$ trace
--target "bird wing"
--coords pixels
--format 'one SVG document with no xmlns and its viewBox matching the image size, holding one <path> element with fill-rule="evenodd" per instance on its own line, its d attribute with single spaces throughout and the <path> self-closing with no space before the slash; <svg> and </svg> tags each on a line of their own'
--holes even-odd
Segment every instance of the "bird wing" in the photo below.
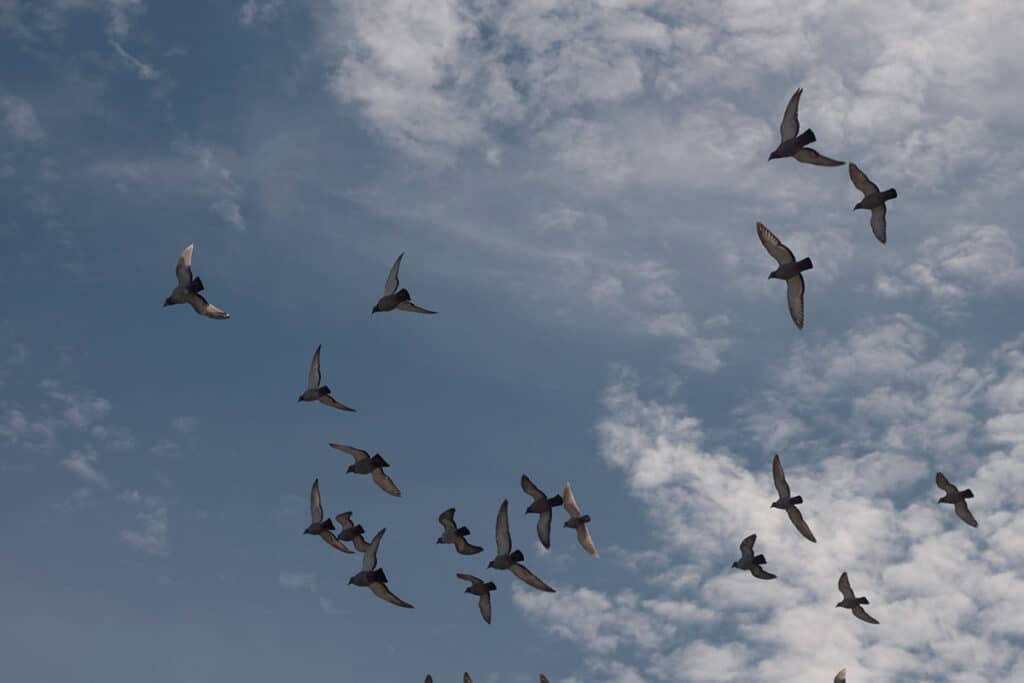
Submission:
<svg viewBox="0 0 1024 683">
<path fill-rule="evenodd" d="M 833 683 L 846 683 L 846 669 L 844 668 L 836 674 L 835 678 Z"/>
<path fill-rule="evenodd" d="M 555 590 L 535 575 L 524 566 L 518 563 L 514 563 L 509 568 L 512 573 L 518 578 L 532 587 L 545 592 L 555 592 Z"/>
<path fill-rule="evenodd" d="M 357 552 L 364 553 L 369 549 L 370 545 L 364 538 L 363 534 L 360 534 L 354 537 L 352 543 Z"/>
<path fill-rule="evenodd" d="M 395 261 L 388 274 L 385 286 L 384 295 L 389 295 L 394 293 L 397 291 L 399 284 L 399 280 L 398 275 L 401 261 L 404 255 L 404 251 Z"/>
<path fill-rule="evenodd" d="M 812 148 L 806 147 L 801 147 L 793 156 L 799 161 L 808 164 L 831 167 L 843 165 L 845 162 L 840 161 L 829 158 L 822 155 Z"/>
<path fill-rule="evenodd" d="M 339 402 L 333 396 L 326 394 L 319 397 L 317 400 L 326 405 L 343 411 L 352 412 L 356 412 L 355 409 Z"/>
<path fill-rule="evenodd" d="M 456 576 L 460 579 L 467 581 L 469 581 L 473 586 L 484 582 L 481 579 L 473 575 L 462 573 L 457 573 Z"/>
<path fill-rule="evenodd" d="M 184 287 L 188 287 L 192 281 L 191 261 L 194 244 L 189 244 L 182 252 L 177 261 L 175 271 L 179 286 Z"/>
<path fill-rule="evenodd" d="M 550 535 L 552 518 L 552 514 L 550 509 L 540 512 L 537 523 L 537 532 L 540 541 L 545 548 L 550 548 Z"/>
<path fill-rule="evenodd" d="M 784 470 L 779 456 L 776 453 L 773 458 L 772 468 L 774 484 L 780 498 L 789 498 L 791 493 L 789 485 L 785 478 Z"/>
<path fill-rule="evenodd" d="M 599 555 L 593 542 L 588 528 L 586 524 L 580 524 L 576 529 L 577 538 L 580 545 L 592 556 L 596 558 L 600 556 Z"/>
<path fill-rule="evenodd" d="M 308 376 L 308 389 L 315 389 L 319 387 L 321 383 L 320 361 L 321 345 L 318 345 L 313 355 Z"/>
<path fill-rule="evenodd" d="M 367 547 L 363 554 L 362 565 L 362 570 L 368 572 L 375 570 L 377 563 L 377 554 L 381 540 L 386 530 L 383 528 L 377 532 Z"/>
<path fill-rule="evenodd" d="M 935 482 L 938 487 L 948 494 L 955 495 L 960 491 L 952 484 L 949 481 L 942 472 L 937 472 L 935 478 Z"/>
<path fill-rule="evenodd" d="M 569 482 L 566 482 L 563 490 L 563 505 L 572 517 L 577 517 L 581 516 L 581 513 L 570 486 Z"/>
<path fill-rule="evenodd" d="M 463 683 L 473 683 L 468 673 L 464 673 L 464 676 Z"/>
<path fill-rule="evenodd" d="M 751 574 L 758 579 L 769 580 L 777 578 L 775 575 L 764 570 L 760 565 L 754 564 L 750 570 Z"/>
<path fill-rule="evenodd" d="M 450 508 L 439 514 L 438 520 L 445 530 L 452 530 L 457 529 L 454 519 L 455 508 Z"/>
<path fill-rule="evenodd" d="M 851 180 L 857 189 L 866 196 L 874 194 L 880 191 L 877 185 L 872 182 L 855 163 L 851 162 L 848 165 L 849 175 Z"/>
<path fill-rule="evenodd" d="M 382 468 L 375 468 L 371 474 L 373 481 L 383 490 L 387 493 L 393 496 L 398 497 L 402 494 L 391 478 L 384 472 Z"/>
<path fill-rule="evenodd" d="M 741 555 L 742 559 L 747 561 L 752 560 L 754 555 L 753 551 L 753 547 L 757 537 L 756 534 L 752 534 L 742 540 L 740 547 Z"/>
<path fill-rule="evenodd" d="M 536 500 L 546 500 L 546 496 L 524 473 L 521 477 L 521 489 Z"/>
<path fill-rule="evenodd" d="M 329 443 L 330 447 L 349 454 L 354 458 L 355 462 L 359 462 L 370 458 L 368 452 L 351 446 L 332 443 Z"/>
<path fill-rule="evenodd" d="M 344 553 L 349 554 L 353 554 L 353 550 L 349 548 L 331 532 L 327 530 L 323 530 L 319 535 L 327 544 Z"/>
<path fill-rule="evenodd" d="M 871 213 L 870 224 L 874 235 L 881 243 L 886 244 L 886 217 L 887 209 L 884 203 L 872 208 Z"/>
<path fill-rule="evenodd" d="M 484 592 L 479 598 L 479 606 L 480 612 L 484 620 L 487 624 L 491 623 L 492 610 L 490 592 Z"/>
<path fill-rule="evenodd" d="M 544 674 L 540 674 L 540 675 L 539 679 L 540 683 L 550 683 L 546 676 Z"/>
<path fill-rule="evenodd" d="M 483 551 L 482 547 L 473 544 L 469 542 L 462 536 L 457 536 L 454 542 L 454 545 L 458 553 L 465 555 L 473 555 Z"/>
<path fill-rule="evenodd" d="M 843 572 L 840 577 L 838 583 L 838 588 L 845 599 L 854 599 L 855 595 L 851 587 L 847 572 Z"/>
<path fill-rule="evenodd" d="M 318 482 L 318 478 L 314 480 L 311 491 L 310 507 L 312 522 L 317 523 L 322 521 L 324 516 L 322 506 Z"/>
<path fill-rule="evenodd" d="M 794 263 L 796 259 L 792 251 L 779 240 L 776 235 L 760 222 L 757 222 L 757 233 L 760 240 L 767 251 L 780 265 L 784 265 Z"/>
<path fill-rule="evenodd" d="M 188 296 L 188 302 L 197 313 L 208 318 L 221 320 L 230 318 L 230 314 L 209 302 L 205 297 L 197 293 L 190 293 Z"/>
<path fill-rule="evenodd" d="M 861 605 L 857 605 L 852 608 L 853 614 L 858 618 L 868 623 L 873 624 L 879 624 L 879 621 L 874 618 L 867 613 Z"/>
<path fill-rule="evenodd" d="M 977 527 L 978 524 L 972 513 L 971 513 L 965 500 L 961 499 L 954 504 L 954 509 L 957 515 L 967 524 L 972 527 Z"/>
<path fill-rule="evenodd" d="M 496 542 L 498 555 L 503 555 L 511 553 L 511 540 L 508 519 L 508 502 L 506 498 L 501 505 L 498 512 L 496 522 Z"/>
<path fill-rule="evenodd" d="M 423 314 L 436 314 L 436 311 L 429 310 L 418 306 L 409 301 L 402 301 L 396 307 L 400 310 Z"/>
<path fill-rule="evenodd" d="M 369 584 L 370 590 L 378 597 L 394 605 L 405 608 L 413 608 L 413 606 L 398 597 L 390 591 L 386 584 L 376 581 Z"/>
<path fill-rule="evenodd" d="M 433 680 L 431 675 L 427 675 L 425 679 L 424 683 L 433 683 Z"/>
<path fill-rule="evenodd" d="M 785 509 L 791 521 L 798 531 L 808 540 L 816 543 L 816 539 L 810 529 L 803 516 L 801 511 L 794 505 Z"/>
<path fill-rule="evenodd" d="M 346 512 L 335 515 L 335 519 L 344 531 L 354 527 L 354 525 L 351 520 L 352 512 Z"/>
<path fill-rule="evenodd" d="M 799 273 L 793 277 L 787 279 L 787 297 L 788 307 L 793 321 L 798 329 L 803 329 L 804 323 L 804 298 L 805 284 L 802 275 Z"/>
<path fill-rule="evenodd" d="M 798 88 L 791 97 L 786 107 L 780 127 L 781 141 L 785 141 L 796 137 L 799 132 L 798 107 L 799 102 L 802 92 L 802 88 Z"/>
</svg>

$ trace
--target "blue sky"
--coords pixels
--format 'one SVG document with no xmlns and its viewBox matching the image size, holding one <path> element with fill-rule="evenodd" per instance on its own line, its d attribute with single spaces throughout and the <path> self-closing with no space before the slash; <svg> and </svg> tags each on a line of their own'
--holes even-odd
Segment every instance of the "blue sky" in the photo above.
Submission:
<svg viewBox="0 0 1024 683">
<path fill-rule="evenodd" d="M 0 0 L 0 231 L 6 247 L 0 278 L 8 293 L 0 320 L 0 658 L 16 680 L 199 683 L 228 680 L 455 681 L 466 670 L 481 682 L 626 683 L 756 680 L 827 681 L 845 666 L 850 679 L 966 683 L 1023 678 L 1024 338 L 1017 320 L 1024 277 L 1019 230 L 1024 11 L 1013 2 L 889 2 L 884 23 L 855 3 L 603 1 L 286 2 L 156 3 L 143 0 Z M 379 558 L 395 592 L 417 608 L 400 611 L 347 584 L 358 562 L 303 534 L 312 479 L 319 476 L 327 513 L 349 510 L 370 532 L 387 527 Z M 856 163 L 877 183 L 901 193 L 889 206 L 889 244 L 875 242 L 846 171 L 768 159 L 786 100 L 802 86 L 801 125 L 815 129 L 819 152 Z M 518 480 L 524 472 L 551 495 L 570 479 L 603 557 L 586 557 L 557 512 L 551 552 L 540 549 Z M 807 274 L 806 329 L 795 330 L 753 226 L 761 220 L 816 267 Z M 509 497 L 514 543 L 556 595 L 532 592 L 503 572 L 487 572 L 497 506 Z M 188 242 L 211 301 L 233 315 L 223 324 L 160 305 L 174 284 L 174 260 Z M 778 450 L 819 544 L 804 543 L 771 504 L 770 458 Z M 401 283 L 438 316 L 369 315 L 394 257 L 405 251 Z M 390 499 L 326 445 L 333 440 L 384 454 L 403 497 Z M 322 343 L 324 380 L 355 415 L 297 402 L 314 347 Z M 487 551 L 472 559 L 436 545 L 438 513 L 451 505 Z M 934 470 L 974 493 L 978 530 L 964 527 L 938 499 Z M 845 569 L 882 624 L 874 629 L 835 609 L 837 576 Z M 780 580 L 765 584 L 728 568 L 750 532 Z M 456 571 L 495 579 L 494 624 L 485 626 Z"/>
</svg>

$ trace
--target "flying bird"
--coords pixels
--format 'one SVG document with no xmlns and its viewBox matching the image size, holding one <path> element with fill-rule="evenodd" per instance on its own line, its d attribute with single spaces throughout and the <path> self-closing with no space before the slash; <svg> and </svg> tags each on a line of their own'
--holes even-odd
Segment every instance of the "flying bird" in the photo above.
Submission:
<svg viewBox="0 0 1024 683">
<path fill-rule="evenodd" d="M 339 402 L 332 397 L 330 388 L 325 385 L 321 387 L 320 354 L 322 345 L 318 345 L 314 353 L 308 375 L 308 387 L 298 398 L 298 402 L 311 402 L 316 401 L 343 411 L 355 412 L 355 410 Z"/>
<path fill-rule="evenodd" d="M 479 610 L 485 622 L 490 625 L 492 612 L 491 603 L 490 592 L 496 589 L 496 584 L 492 582 L 485 582 L 473 575 L 461 573 L 455 575 L 460 579 L 471 582 L 471 585 L 463 592 L 479 596 Z"/>
<path fill-rule="evenodd" d="M 177 260 L 176 273 L 178 284 L 164 302 L 164 307 L 181 304 L 190 304 L 195 311 L 200 315 L 214 319 L 222 320 L 230 318 L 230 314 L 211 304 L 199 293 L 206 289 L 201 279 L 192 275 L 191 262 L 194 244 L 189 244 L 183 251 Z"/>
<path fill-rule="evenodd" d="M 864 198 L 854 206 L 853 210 L 866 209 L 871 211 L 870 225 L 873 233 L 880 243 L 886 244 L 886 201 L 894 199 L 899 195 L 893 187 L 883 192 L 851 161 L 849 167 L 849 175 L 856 188 L 864 194 Z"/>
<path fill-rule="evenodd" d="M 844 668 L 836 674 L 835 678 L 833 683 L 846 683 L 846 669 Z"/>
<path fill-rule="evenodd" d="M 362 525 L 355 525 L 351 520 L 352 512 L 348 511 L 339 514 L 334 518 L 343 529 L 336 534 L 339 541 L 351 542 L 358 552 L 364 553 L 369 546 L 363 535 L 365 531 Z"/>
<path fill-rule="evenodd" d="M 464 676 L 463 683 L 473 683 L 473 682 L 470 676 L 467 671 L 467 673 L 464 673 Z"/>
<path fill-rule="evenodd" d="M 844 162 L 825 157 L 813 149 L 806 146 L 817 139 L 812 129 L 808 129 L 802 134 L 798 135 L 799 129 L 798 110 L 799 100 L 802 93 L 802 88 L 798 88 L 790 99 L 785 110 L 780 128 L 781 141 L 777 148 L 770 154 L 769 160 L 788 157 L 793 157 L 803 163 L 831 167 L 843 165 Z"/>
<path fill-rule="evenodd" d="M 945 495 L 936 502 L 941 503 L 949 503 L 954 505 L 954 509 L 957 515 L 967 524 L 972 527 L 977 527 L 978 523 L 969 509 L 967 504 L 966 499 L 975 497 L 973 493 L 969 488 L 961 491 L 948 480 L 942 472 L 937 472 L 935 479 L 936 485 L 945 492 Z"/>
<path fill-rule="evenodd" d="M 361 571 L 349 579 L 349 584 L 369 588 L 376 596 L 392 604 L 405 608 L 413 608 L 413 606 L 399 598 L 390 591 L 387 585 L 388 580 L 383 570 L 377 568 L 377 554 L 380 542 L 386 530 L 382 528 L 373 538 L 363 555 Z"/>
<path fill-rule="evenodd" d="M 741 558 L 732 564 L 733 567 L 741 570 L 748 571 L 757 578 L 766 580 L 775 579 L 776 575 L 770 573 L 764 570 L 761 566 L 767 562 L 763 554 L 754 555 L 753 551 L 753 547 L 756 540 L 756 534 L 751 534 L 740 543 Z"/>
<path fill-rule="evenodd" d="M 472 532 L 465 526 L 459 527 L 455 523 L 454 518 L 455 508 L 449 508 L 439 515 L 438 520 L 444 529 L 443 533 L 437 540 L 437 544 L 454 544 L 456 550 L 459 554 L 466 555 L 473 555 L 483 551 L 482 547 L 474 545 L 469 542 L 464 538 Z"/>
<path fill-rule="evenodd" d="M 774 482 L 779 498 L 771 504 L 771 507 L 785 510 L 796 529 L 809 541 L 817 542 L 797 505 L 804 502 L 801 496 L 791 496 L 790 488 L 786 480 L 779 456 L 775 453 L 772 465 Z"/>
<path fill-rule="evenodd" d="M 332 533 L 335 527 L 330 519 L 324 519 L 318 480 L 315 478 L 311 491 L 310 507 L 312 522 L 304 531 L 305 534 L 318 535 L 327 543 L 341 552 L 352 554 L 351 550 Z"/>
<path fill-rule="evenodd" d="M 862 605 L 870 604 L 867 598 L 863 597 L 856 597 L 851 587 L 847 573 L 843 572 L 839 578 L 838 587 L 843 596 L 843 600 L 835 606 L 850 609 L 855 616 L 863 621 L 872 624 L 880 624 L 877 620 L 872 617 L 863 609 Z"/>
<path fill-rule="evenodd" d="M 540 679 L 540 683 L 549 683 L 549 681 L 545 675 L 544 674 L 540 674 L 539 681 Z"/>
<path fill-rule="evenodd" d="M 599 556 L 588 529 L 587 525 L 591 520 L 590 515 L 582 515 L 579 508 L 572 491 L 569 482 L 565 482 L 563 493 L 563 503 L 566 510 L 570 515 L 570 519 L 565 522 L 563 526 L 567 528 L 572 528 L 576 530 L 577 538 L 580 545 L 584 548 L 587 553 L 596 558 Z"/>
<path fill-rule="evenodd" d="M 425 314 L 433 314 L 437 312 L 422 308 L 412 303 L 409 291 L 404 288 L 398 291 L 399 281 L 398 274 L 404 251 L 395 261 L 386 280 L 384 294 L 373 308 L 371 314 L 379 312 L 385 312 L 397 309 L 410 312 Z"/>
<path fill-rule="evenodd" d="M 552 517 L 552 508 L 563 504 L 563 499 L 561 495 L 555 495 L 549 499 L 524 473 L 521 477 L 521 489 L 535 500 L 526 509 L 527 514 L 534 513 L 539 515 L 537 526 L 537 532 L 540 541 L 545 548 L 550 548 L 550 533 Z"/>
<path fill-rule="evenodd" d="M 508 520 L 508 501 L 506 498 L 500 506 L 496 522 L 496 537 L 497 553 L 494 559 L 489 563 L 488 568 L 503 570 L 508 569 L 518 578 L 532 587 L 545 592 L 554 592 L 556 591 L 536 576 L 520 563 L 524 558 L 523 553 L 519 550 L 512 551 Z"/>
<path fill-rule="evenodd" d="M 400 496 L 401 492 L 389 476 L 382 469 L 390 466 L 379 453 L 371 457 L 368 452 L 351 446 L 329 443 L 332 448 L 349 454 L 355 459 L 355 463 L 347 468 L 347 473 L 370 474 L 374 482 L 387 493 L 396 497 Z"/>
<path fill-rule="evenodd" d="M 781 242 L 766 226 L 758 221 L 757 226 L 757 233 L 760 240 L 767 251 L 779 264 L 778 268 L 769 274 L 769 279 L 781 279 L 786 281 L 787 289 L 787 301 L 791 316 L 798 329 L 803 329 L 804 321 L 804 295 L 805 285 L 802 272 L 813 268 L 813 264 L 810 258 L 804 258 L 798 262 L 790 249 Z"/>
</svg>

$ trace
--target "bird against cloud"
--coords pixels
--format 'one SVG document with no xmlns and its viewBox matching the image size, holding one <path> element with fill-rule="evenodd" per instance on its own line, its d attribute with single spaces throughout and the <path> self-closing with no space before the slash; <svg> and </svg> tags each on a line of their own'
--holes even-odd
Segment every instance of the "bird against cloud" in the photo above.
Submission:
<svg viewBox="0 0 1024 683">
<path fill-rule="evenodd" d="M 491 603 L 490 592 L 496 589 L 496 584 L 492 582 L 485 582 L 477 577 L 469 574 L 461 573 L 455 575 L 460 579 L 471 582 L 470 586 L 466 588 L 464 592 L 479 596 L 479 610 L 485 622 L 490 625 L 492 612 Z"/>
<path fill-rule="evenodd" d="M 833 683 L 846 683 L 846 669 L 844 668 L 837 673 L 834 679 Z"/>
<path fill-rule="evenodd" d="M 583 515 L 580 510 L 570 487 L 570 483 L 566 481 L 563 492 L 563 504 L 570 517 L 562 526 L 575 529 L 578 541 L 585 551 L 595 558 L 600 557 L 593 542 L 587 525 L 591 520 L 590 515 Z"/>
<path fill-rule="evenodd" d="M 870 223 L 873 233 L 880 243 L 886 243 L 887 236 L 886 207 L 885 202 L 898 196 L 895 188 L 890 188 L 884 192 L 880 191 L 878 186 L 871 181 L 855 163 L 849 162 L 849 175 L 856 188 L 864 194 L 864 198 L 854 206 L 853 210 L 866 209 L 871 211 Z"/>
<path fill-rule="evenodd" d="M 437 544 L 453 544 L 458 553 L 464 555 L 472 555 L 481 552 L 484 548 L 471 544 L 464 537 L 470 534 L 470 530 L 466 526 L 458 527 L 454 520 L 455 508 L 449 508 L 439 515 L 438 520 L 443 528 L 443 533 L 437 540 Z"/>
<path fill-rule="evenodd" d="M 791 496 L 790 488 L 786 480 L 779 456 L 775 454 L 772 462 L 774 483 L 778 493 L 779 498 L 771 504 L 771 507 L 785 510 L 791 521 L 798 531 L 807 539 L 812 542 L 817 542 L 797 505 L 803 502 L 802 496 Z"/>
<path fill-rule="evenodd" d="M 378 312 L 385 312 L 397 309 L 410 312 L 425 314 L 435 314 L 436 312 L 422 308 L 412 303 L 409 291 L 404 288 L 398 291 L 399 281 L 398 277 L 400 265 L 405 252 L 403 252 L 395 261 L 390 271 L 386 281 L 384 293 L 372 310 L 372 314 Z"/>
<path fill-rule="evenodd" d="M 948 480 L 942 472 L 937 472 L 935 479 L 936 485 L 945 492 L 944 496 L 937 501 L 940 503 L 946 503 L 953 504 L 956 514 L 967 524 L 972 527 L 977 527 L 978 523 L 969 509 L 967 504 L 966 499 L 975 497 L 973 493 L 969 488 L 961 491 Z"/>
<path fill-rule="evenodd" d="M 524 473 L 521 477 L 521 488 L 535 500 L 525 509 L 527 514 L 539 514 L 537 525 L 538 538 L 545 548 L 550 548 L 550 533 L 552 517 L 552 508 L 563 504 L 562 496 L 558 495 L 548 498 Z"/>
<path fill-rule="evenodd" d="M 387 585 L 388 580 L 383 570 L 377 568 L 377 555 L 382 537 L 386 529 L 381 529 L 373 538 L 363 556 L 362 567 L 360 572 L 350 578 L 349 584 L 361 587 L 368 587 L 379 598 L 397 606 L 405 608 L 414 608 L 412 605 L 399 598 L 391 592 Z"/>
<path fill-rule="evenodd" d="M 488 567 L 500 570 L 509 570 L 520 579 L 532 587 L 545 592 L 554 592 L 556 591 L 519 563 L 525 559 L 521 550 L 512 551 L 508 519 L 508 502 L 506 498 L 500 506 L 496 522 L 496 537 L 497 553 L 494 559 L 489 563 Z"/>
<path fill-rule="evenodd" d="M 766 560 L 763 554 L 754 555 L 753 551 L 753 547 L 756 540 L 756 534 L 752 534 L 742 540 L 740 546 L 741 558 L 733 563 L 733 567 L 741 570 L 748 571 L 757 578 L 767 580 L 775 579 L 776 575 L 770 573 L 764 570 L 761 565 L 765 564 Z"/>
<path fill-rule="evenodd" d="M 862 605 L 870 604 L 867 598 L 863 597 L 856 597 L 851 587 L 847 573 L 843 572 L 839 578 L 838 587 L 843 596 L 843 600 L 835 606 L 850 609 L 855 616 L 863 621 L 873 624 L 878 624 L 879 622 L 868 614 L 863 608 Z"/>
<path fill-rule="evenodd" d="M 163 305 L 168 306 L 183 304 L 190 304 L 197 314 L 210 318 L 221 320 L 230 318 L 230 314 L 211 304 L 199 293 L 206 289 L 200 277 L 193 277 L 191 263 L 194 244 L 189 244 L 180 255 L 176 265 L 176 273 L 178 284 L 166 299 Z"/>
<path fill-rule="evenodd" d="M 788 157 L 792 157 L 804 163 L 823 166 L 838 166 L 844 163 L 824 156 L 813 149 L 805 146 L 817 140 L 814 132 L 810 129 L 799 135 L 798 105 L 803 90 L 799 87 L 790 99 L 785 110 L 780 128 L 781 141 L 777 148 L 770 154 L 769 160 Z"/>
<path fill-rule="evenodd" d="M 339 402 L 332 397 L 330 388 L 325 385 L 321 386 L 321 376 L 320 363 L 321 345 L 318 345 L 314 353 L 308 375 L 308 387 L 298 398 L 298 402 L 311 402 L 316 401 L 343 411 L 355 412 L 355 410 Z"/>
<path fill-rule="evenodd" d="M 760 240 L 767 251 L 779 264 L 778 268 L 769 274 L 769 279 L 778 279 L 785 280 L 787 287 L 787 301 L 791 316 L 798 329 L 803 329 L 804 321 L 804 297 L 805 285 L 802 272 L 813 268 L 813 264 L 810 258 L 805 258 L 797 262 L 792 251 L 777 238 L 766 226 L 758 221 L 757 226 L 757 233 Z"/>
<path fill-rule="evenodd" d="M 350 454 L 356 462 L 348 467 L 347 473 L 370 474 L 374 482 L 383 490 L 390 495 L 398 497 L 402 494 L 391 478 L 382 469 L 390 466 L 379 453 L 371 457 L 368 452 L 351 446 L 331 443 L 329 447 Z"/>
</svg>

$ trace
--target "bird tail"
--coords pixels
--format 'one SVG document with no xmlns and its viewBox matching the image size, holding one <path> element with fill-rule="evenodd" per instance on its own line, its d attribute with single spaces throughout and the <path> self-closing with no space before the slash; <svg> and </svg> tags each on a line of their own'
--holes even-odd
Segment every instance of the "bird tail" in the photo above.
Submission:
<svg viewBox="0 0 1024 683">
<path fill-rule="evenodd" d="M 761 565 L 766 564 L 766 559 L 764 555 L 763 554 L 759 554 L 753 558 L 753 562 L 756 564 Z"/>
<path fill-rule="evenodd" d="M 396 296 L 398 297 L 399 301 L 408 301 L 412 298 L 409 292 L 406 288 L 403 288 L 396 292 Z"/>
<path fill-rule="evenodd" d="M 797 137 L 796 140 L 799 145 L 804 146 L 812 143 L 816 141 L 816 137 L 812 129 L 807 129 L 805 132 Z"/>
<path fill-rule="evenodd" d="M 324 528 L 332 531 L 336 529 L 333 523 L 330 519 L 326 519 L 324 523 Z"/>
<path fill-rule="evenodd" d="M 195 277 L 191 282 L 189 288 L 192 293 L 199 293 L 204 291 L 205 287 L 200 277 Z"/>
<path fill-rule="evenodd" d="M 470 534 L 471 533 L 468 527 L 463 526 L 457 529 L 457 533 L 461 536 L 465 536 Z"/>
<path fill-rule="evenodd" d="M 516 550 L 511 554 L 510 558 L 515 562 L 520 562 L 525 559 L 523 554 L 520 550 Z"/>
<path fill-rule="evenodd" d="M 897 192 L 894 188 L 891 188 L 882 193 L 883 200 L 887 200 L 894 199 L 898 196 Z"/>
<path fill-rule="evenodd" d="M 496 584 L 493 582 L 488 582 L 484 587 L 491 591 L 496 590 Z"/>
<path fill-rule="evenodd" d="M 372 571 L 368 573 L 367 578 L 372 582 L 383 583 L 387 583 L 388 580 L 382 568 Z"/>
<path fill-rule="evenodd" d="M 870 604 L 867 598 L 863 597 L 857 599 L 857 603 L 863 605 Z"/>
<path fill-rule="evenodd" d="M 807 257 L 795 263 L 800 273 L 801 272 L 812 269 L 813 268 L 813 264 L 810 258 Z"/>
<path fill-rule="evenodd" d="M 365 530 L 362 525 L 356 525 L 352 530 L 354 534 L 361 534 L 365 532 Z"/>
<path fill-rule="evenodd" d="M 552 507 L 562 505 L 563 503 L 563 499 L 561 495 L 556 495 L 549 499 L 549 503 Z"/>
<path fill-rule="evenodd" d="M 389 464 L 385 460 L 380 454 L 375 454 L 371 459 L 372 463 L 381 467 L 389 467 Z"/>
<path fill-rule="evenodd" d="M 796 496 L 792 498 L 791 497 L 790 502 L 793 504 L 802 504 L 803 502 L 802 496 Z"/>
<path fill-rule="evenodd" d="M 961 492 L 961 496 L 964 498 L 973 498 L 974 496 L 973 492 L 969 489 L 967 489 Z"/>
<path fill-rule="evenodd" d="M 322 396 L 329 395 L 331 392 L 330 388 L 326 385 L 319 387 L 319 395 Z"/>
<path fill-rule="evenodd" d="M 589 523 L 591 522 L 591 518 L 589 514 L 585 514 L 579 518 L 579 521 L 584 524 Z"/>
</svg>

